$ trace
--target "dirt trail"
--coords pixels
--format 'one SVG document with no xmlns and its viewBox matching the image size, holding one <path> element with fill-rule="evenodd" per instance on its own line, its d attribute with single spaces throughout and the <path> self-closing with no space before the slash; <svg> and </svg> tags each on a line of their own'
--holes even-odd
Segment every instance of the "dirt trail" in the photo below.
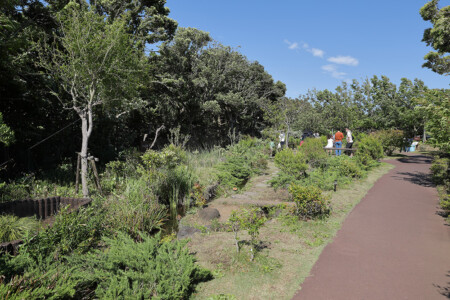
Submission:
<svg viewBox="0 0 450 300">
<path fill-rule="evenodd" d="M 267 172 L 263 175 L 252 178 L 245 189 L 242 193 L 237 193 L 227 197 L 222 197 L 214 200 L 209 203 L 208 206 L 219 210 L 221 216 L 219 221 L 223 222 L 227 221 L 232 211 L 238 209 L 243 206 L 255 205 L 260 206 L 273 206 L 284 203 L 288 205 L 292 205 L 292 202 L 285 202 L 288 197 L 288 193 L 284 190 L 275 191 L 268 183 L 269 180 L 275 176 L 278 170 L 272 161 L 269 160 Z"/>
<path fill-rule="evenodd" d="M 429 180 L 430 158 L 416 154 L 410 154 L 405 158 L 387 161 L 396 167 L 381 178 L 349 215 L 332 243 L 325 248 L 309 276 L 293 299 L 335 299 L 441 299 L 450 298 L 450 226 L 446 225 L 444 219 L 438 215 L 438 201 L 437 192 Z"/>
</svg>

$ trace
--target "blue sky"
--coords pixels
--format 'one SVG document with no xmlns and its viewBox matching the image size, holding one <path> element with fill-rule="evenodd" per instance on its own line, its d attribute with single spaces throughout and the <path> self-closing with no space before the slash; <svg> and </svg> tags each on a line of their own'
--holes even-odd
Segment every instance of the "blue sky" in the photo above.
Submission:
<svg viewBox="0 0 450 300">
<path fill-rule="evenodd" d="M 251 61 L 259 61 L 275 80 L 279 80 L 287 84 L 287 96 L 295 98 L 313 88 L 334 90 L 342 81 L 354 79 L 362 80 L 368 77 L 386 75 L 397 85 L 403 77 L 413 80 L 417 78 L 423 80 L 429 88 L 449 88 L 450 78 L 421 67 L 424 61 L 423 56 L 432 49 L 421 41 L 424 29 L 431 26 L 431 23 L 423 21 L 419 14 L 419 9 L 428 1 L 422 0 L 344 0 L 340 1 L 332 0 L 315 1 L 285 0 L 274 1 L 259 0 L 167 0 L 166 6 L 171 10 L 170 17 L 176 20 L 181 27 L 192 27 L 209 32 L 212 37 L 223 44 L 236 48 Z M 440 0 L 440 7 L 450 5 L 450 0 Z"/>
</svg>

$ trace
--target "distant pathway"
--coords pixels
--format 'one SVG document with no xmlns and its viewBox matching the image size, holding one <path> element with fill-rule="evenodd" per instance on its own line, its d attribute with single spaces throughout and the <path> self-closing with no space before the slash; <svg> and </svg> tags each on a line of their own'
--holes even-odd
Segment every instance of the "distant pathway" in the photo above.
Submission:
<svg viewBox="0 0 450 300">
<path fill-rule="evenodd" d="M 325 248 L 313 268 L 309 277 L 305 279 L 300 291 L 294 296 L 294 300 L 305 299 L 310 300 L 330 299 L 334 300 L 371 299 L 450 299 L 450 226 L 445 225 L 444 218 L 436 214 L 438 203 L 437 192 L 428 179 L 431 160 L 423 155 L 410 154 L 407 158 L 387 161 L 396 167 L 381 178 L 349 215 L 332 243 Z"/>
</svg>

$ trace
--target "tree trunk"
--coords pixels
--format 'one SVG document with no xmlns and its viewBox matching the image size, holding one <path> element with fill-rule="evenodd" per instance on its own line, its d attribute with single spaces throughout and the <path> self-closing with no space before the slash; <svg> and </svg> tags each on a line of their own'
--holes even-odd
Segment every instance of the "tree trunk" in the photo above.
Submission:
<svg viewBox="0 0 450 300">
<path fill-rule="evenodd" d="M 425 125 L 424 123 L 423 132 L 423 143 L 427 142 L 426 141 L 426 136 Z"/>
<path fill-rule="evenodd" d="M 85 198 L 89 197 L 88 182 L 88 156 L 87 158 L 88 152 L 88 143 L 90 135 L 92 131 L 92 112 L 91 108 L 87 108 L 87 112 L 82 110 L 79 114 L 82 124 L 81 128 L 82 134 L 82 144 L 80 153 L 81 159 L 81 173 L 82 193 Z"/>
<path fill-rule="evenodd" d="M 286 137 L 285 148 L 288 149 L 289 147 L 289 135 L 290 127 L 288 123 L 287 125 Z"/>
</svg>

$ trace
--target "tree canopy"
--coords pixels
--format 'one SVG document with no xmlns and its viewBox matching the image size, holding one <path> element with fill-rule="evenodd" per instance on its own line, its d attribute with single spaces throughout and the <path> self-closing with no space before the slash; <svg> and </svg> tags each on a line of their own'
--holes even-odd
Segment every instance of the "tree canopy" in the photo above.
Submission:
<svg viewBox="0 0 450 300">
<path fill-rule="evenodd" d="M 422 41 L 437 51 L 431 51 L 424 57 L 426 61 L 422 66 L 430 69 L 435 72 L 442 75 L 449 75 L 450 73 L 450 5 L 442 8 L 438 8 L 439 0 L 432 0 L 423 6 L 420 11 L 422 18 L 426 21 L 430 21 L 433 26 L 432 28 L 427 28 L 424 32 Z"/>
</svg>

